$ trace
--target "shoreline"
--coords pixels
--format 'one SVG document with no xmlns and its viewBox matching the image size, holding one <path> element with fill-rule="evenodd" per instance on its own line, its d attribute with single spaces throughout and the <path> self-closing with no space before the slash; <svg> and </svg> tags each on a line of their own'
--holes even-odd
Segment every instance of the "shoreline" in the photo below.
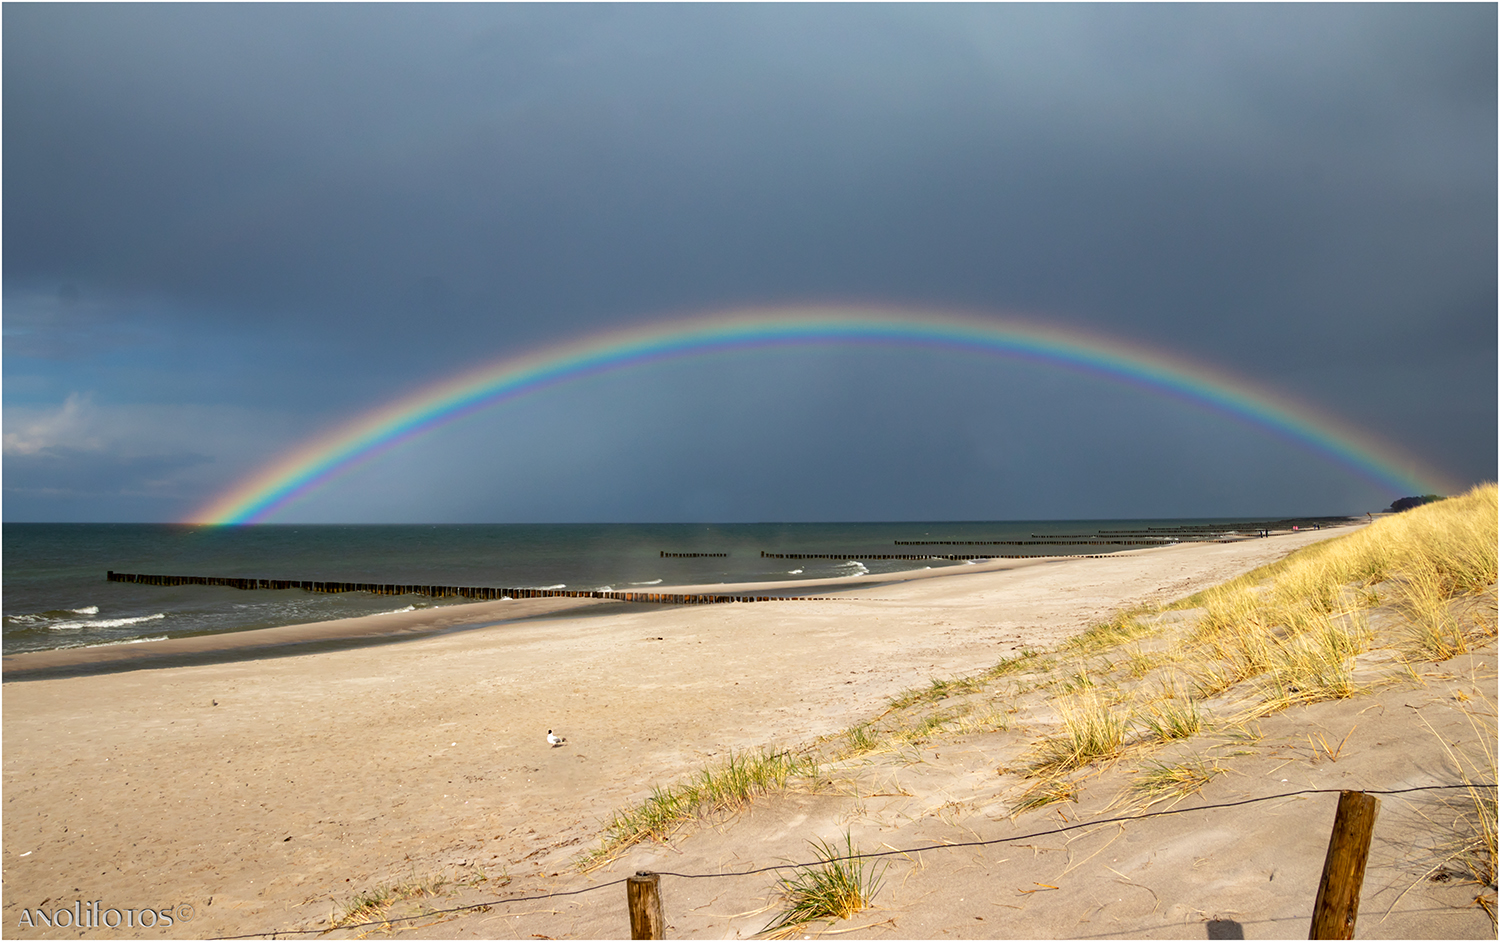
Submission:
<svg viewBox="0 0 1500 942">
<path fill-rule="evenodd" d="M 506 603 L 492 602 L 439 606 L 407 612 L 394 612 L 318 622 L 154 640 L 16 653 L 0 657 L 0 678 L 6 683 L 142 669 L 156 669 L 310 654 L 345 647 L 386 644 L 458 631 L 479 629 L 562 611 L 612 603 L 589 600 L 539 599 Z M 503 612 L 494 610 L 500 605 L 509 605 Z"/>
<path fill-rule="evenodd" d="M 505 621 L 502 629 L 423 634 L 402 642 L 399 657 L 383 646 L 4 684 L 4 919 L 17 926 L 21 909 L 75 896 L 114 905 L 187 904 L 197 913 L 190 923 L 133 933 L 142 937 L 206 937 L 314 925 L 361 891 L 443 871 L 509 891 L 577 883 L 572 864 L 616 809 L 731 753 L 814 741 L 879 712 L 892 696 L 938 677 L 963 676 L 1029 648 L 1053 646 L 1124 608 L 1179 599 L 1321 540 L 1351 532 L 1343 528 L 1236 543 L 1155 548 L 1093 558 L 1073 557 L 845 578 L 835 599 L 794 603 L 686 606 L 622 605 L 606 614 L 584 609 Z M 406 614 L 464 620 L 449 606 Z M 569 739 L 565 748 L 550 749 L 543 734 L 553 728 Z M 39 929 L 29 937 L 60 937 L 69 931 Z"/>
<path fill-rule="evenodd" d="M 340 648 L 390 644 L 443 633 L 496 627 L 510 622 L 603 608 L 605 613 L 640 607 L 676 607 L 675 603 L 561 597 L 499 600 L 448 604 L 405 612 L 392 612 L 315 622 L 152 640 L 14 653 L 0 657 L 0 682 L 7 683 L 93 674 L 312 654 Z M 817 579 L 652 587 L 653 594 L 734 595 L 847 590 L 935 577 L 1001 571 L 1035 565 L 1093 558 L 1097 555 L 1024 558 L 995 558 L 974 564 Z M 1169 547 L 1154 547 L 1105 555 L 1151 552 Z M 797 600 L 799 596 L 785 596 L 775 601 Z"/>
</svg>

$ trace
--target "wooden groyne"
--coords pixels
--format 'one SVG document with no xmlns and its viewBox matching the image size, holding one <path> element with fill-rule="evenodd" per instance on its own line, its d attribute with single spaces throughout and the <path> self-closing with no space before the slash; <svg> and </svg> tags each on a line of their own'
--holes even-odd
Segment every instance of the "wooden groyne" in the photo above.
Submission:
<svg viewBox="0 0 1500 942">
<path fill-rule="evenodd" d="M 921 541 L 911 540 L 907 541 L 899 540 L 893 541 L 895 545 L 1001 545 L 1024 546 L 1055 545 L 1121 545 L 1144 546 L 1166 545 L 1175 542 L 1182 542 L 1174 538 L 1157 537 L 1136 539 L 1041 539 L 948 541 L 928 540 Z M 1228 539 L 1216 542 L 1233 542 Z"/>
<path fill-rule="evenodd" d="M 761 558 L 782 559 L 882 560 L 925 560 L 938 559 L 954 561 L 976 561 L 996 559 L 1063 559 L 1104 558 L 1111 554 L 1082 554 L 1063 556 L 1052 556 L 1036 554 L 939 554 L 931 553 L 915 554 L 823 553 L 819 554 L 803 553 L 769 553 L 761 550 Z"/>
<path fill-rule="evenodd" d="M 829 597 L 701 594 L 687 594 L 602 590 L 583 590 L 404 584 L 390 584 L 203 576 L 188 576 L 108 572 L 107 581 L 162 586 L 202 585 L 233 588 L 243 590 L 283 590 L 294 589 L 322 593 L 365 592 L 380 595 L 415 595 L 436 598 L 459 597 L 477 600 L 560 598 L 594 599 L 679 605 L 805 600 L 830 600 Z"/>
<path fill-rule="evenodd" d="M 931 545 L 1120 545 L 1150 546 L 1177 543 L 1227 543 L 1270 536 L 1273 531 L 1293 531 L 1299 529 L 1320 529 L 1326 526 L 1348 525 L 1352 518 L 1289 518 L 1275 521 L 1248 521 L 1235 524 L 1213 525 L 1190 525 L 1108 530 L 1102 529 L 1092 533 L 1031 533 L 1029 539 L 987 540 L 893 540 L 894 545 L 926 546 Z"/>
</svg>

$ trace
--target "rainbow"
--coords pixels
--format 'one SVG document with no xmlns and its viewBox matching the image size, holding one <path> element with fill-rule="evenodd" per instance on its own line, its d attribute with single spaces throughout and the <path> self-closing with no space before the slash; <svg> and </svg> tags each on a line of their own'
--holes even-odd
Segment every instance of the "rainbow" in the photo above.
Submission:
<svg viewBox="0 0 1500 942">
<path fill-rule="evenodd" d="M 473 413 L 552 387 L 595 375 L 716 352 L 827 345 L 941 349 L 1021 359 L 1100 376 L 1176 398 L 1236 418 L 1317 453 L 1395 495 L 1452 491 L 1437 484 L 1439 476 L 1342 422 L 1237 378 L 1166 353 L 1100 335 L 1016 321 L 864 308 L 822 307 L 738 312 L 608 331 L 489 364 L 400 397 L 290 451 L 202 507 L 188 522 L 212 524 L 261 523 L 292 502 L 376 456 Z"/>
</svg>

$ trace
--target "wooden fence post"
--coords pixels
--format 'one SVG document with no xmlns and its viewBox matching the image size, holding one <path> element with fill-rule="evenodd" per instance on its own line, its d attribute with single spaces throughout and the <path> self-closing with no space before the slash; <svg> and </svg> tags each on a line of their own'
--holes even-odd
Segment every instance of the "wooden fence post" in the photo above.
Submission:
<svg viewBox="0 0 1500 942">
<path fill-rule="evenodd" d="M 643 871 L 639 871 L 627 879 L 627 897 L 630 921 L 631 939 L 665 939 L 665 924 L 659 889 L 660 874 Z"/>
<path fill-rule="evenodd" d="M 1341 791 L 1329 843 L 1315 904 L 1309 939 L 1353 939 L 1361 890 L 1379 802 L 1374 796 L 1355 791 Z"/>
</svg>

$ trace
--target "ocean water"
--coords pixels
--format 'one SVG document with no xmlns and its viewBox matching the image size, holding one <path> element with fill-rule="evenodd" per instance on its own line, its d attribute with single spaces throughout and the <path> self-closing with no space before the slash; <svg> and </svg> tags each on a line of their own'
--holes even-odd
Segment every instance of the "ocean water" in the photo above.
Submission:
<svg viewBox="0 0 1500 942">
<path fill-rule="evenodd" d="M 3 649 L 5 653 L 109 644 L 288 625 L 462 602 L 407 596 L 375 596 L 362 593 L 317 594 L 296 590 L 243 590 L 198 586 L 163 587 L 106 582 L 106 571 L 283 579 L 491 586 L 507 588 L 639 589 L 651 586 L 775 581 L 887 572 L 964 564 L 940 559 L 862 560 L 860 554 L 1089 554 L 1127 548 L 1120 546 L 974 546 L 956 541 L 1004 540 L 1203 523 L 1229 525 L 1251 521 L 1134 520 L 917 523 L 442 525 L 270 525 L 235 527 L 132 524 L 4 524 L 3 534 Z M 760 552 L 844 554 L 840 558 L 796 560 L 762 558 Z M 662 558 L 662 553 L 728 553 L 717 557 Z M 901 545 L 898 541 L 956 540 L 954 545 Z"/>
</svg>

